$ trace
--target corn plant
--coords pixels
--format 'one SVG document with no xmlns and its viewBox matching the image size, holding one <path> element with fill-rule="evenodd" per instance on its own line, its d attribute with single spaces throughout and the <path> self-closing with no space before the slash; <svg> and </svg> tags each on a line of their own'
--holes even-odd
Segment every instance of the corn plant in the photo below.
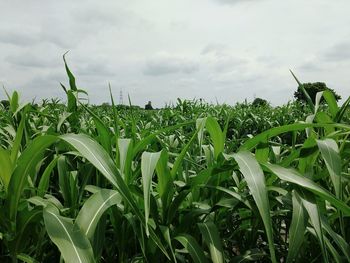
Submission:
<svg viewBox="0 0 350 263">
<path fill-rule="evenodd" d="M 69 90 L 62 84 L 67 97 L 67 106 L 57 100 L 44 100 L 40 105 L 20 104 L 18 92 L 8 95 L 9 107 L 0 109 L 0 262 L 248 262 L 346 262 L 350 262 L 349 199 L 350 128 L 348 111 L 350 98 L 339 106 L 332 93 L 325 91 L 318 94 L 315 103 L 310 100 L 307 105 L 293 102 L 280 107 L 254 106 L 247 102 L 234 105 L 213 105 L 200 101 L 178 101 L 176 105 L 153 111 L 145 111 L 136 107 L 115 105 L 111 92 L 111 106 L 88 105 L 78 95 L 87 93 L 77 88 L 76 79 L 63 58 L 69 82 Z M 322 105 L 321 98 L 327 103 Z"/>
</svg>

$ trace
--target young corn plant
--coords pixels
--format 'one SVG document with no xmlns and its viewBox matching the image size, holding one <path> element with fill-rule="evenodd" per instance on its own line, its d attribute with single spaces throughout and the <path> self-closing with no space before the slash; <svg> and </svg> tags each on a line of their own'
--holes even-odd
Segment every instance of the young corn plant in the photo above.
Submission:
<svg viewBox="0 0 350 263">
<path fill-rule="evenodd" d="M 96 106 L 84 103 L 78 95 L 86 93 L 77 88 L 75 78 L 63 57 L 69 81 L 69 90 L 62 85 L 67 95 L 67 106 L 55 100 L 45 101 L 40 105 L 20 105 L 17 92 L 8 97 L 9 108 L 0 107 L 0 262 L 7 262 L 249 262 L 346 262 L 350 262 L 349 199 L 350 128 L 348 111 L 350 98 L 339 106 L 332 93 L 325 91 L 318 94 L 314 104 L 310 99 L 308 107 L 294 102 L 281 107 L 253 106 L 246 102 L 232 107 L 227 105 L 213 105 L 196 101 L 178 101 L 177 105 L 154 111 L 146 111 L 131 106 L 115 105 L 111 91 L 111 106 Z"/>
</svg>

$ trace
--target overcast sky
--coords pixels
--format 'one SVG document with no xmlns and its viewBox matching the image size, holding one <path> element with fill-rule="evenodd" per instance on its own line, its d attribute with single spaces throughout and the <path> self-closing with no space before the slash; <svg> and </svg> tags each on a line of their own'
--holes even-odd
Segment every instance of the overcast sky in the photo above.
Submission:
<svg viewBox="0 0 350 263">
<path fill-rule="evenodd" d="M 292 99 L 296 84 L 289 72 L 291 68 L 302 82 L 322 81 L 345 97 L 349 96 L 350 86 L 350 0 L 156 0 L 92 0 L 88 1 L 48 0 L 0 0 L 0 82 L 9 90 L 19 90 L 23 101 L 53 97 L 66 98 L 58 82 L 68 83 L 63 64 L 62 56 L 68 49 L 67 61 L 77 80 L 77 85 L 89 92 L 90 102 L 95 103 L 109 102 L 108 81 L 112 86 L 115 99 L 119 103 L 119 92 L 123 91 L 124 103 L 129 93 L 133 104 L 144 105 L 149 99 L 158 107 L 181 98 L 203 98 L 207 101 L 234 104 L 247 98 L 250 102 L 255 97 L 263 97 L 278 106 Z M 4 99 L 4 92 L 0 91 L 0 98 Z"/>
</svg>

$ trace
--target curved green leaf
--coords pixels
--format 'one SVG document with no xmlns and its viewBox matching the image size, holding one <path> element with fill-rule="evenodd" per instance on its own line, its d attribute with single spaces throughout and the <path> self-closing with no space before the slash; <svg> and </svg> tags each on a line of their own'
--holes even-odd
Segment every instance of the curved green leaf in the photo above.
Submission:
<svg viewBox="0 0 350 263">
<path fill-rule="evenodd" d="M 193 262 L 198 263 L 204 263 L 208 262 L 207 258 L 206 258 L 202 248 L 198 245 L 197 241 L 190 235 L 186 234 L 183 234 L 176 237 L 174 238 L 179 241 L 189 253 L 191 256 L 193 260 Z"/>
<path fill-rule="evenodd" d="M 108 154 L 103 147 L 94 141 L 86 135 L 80 134 L 66 134 L 59 137 L 71 145 L 85 158 L 98 169 L 113 186 L 117 188 L 123 199 L 130 207 L 134 213 L 145 227 L 145 218 L 137 205 L 135 200 L 130 191 L 128 187 L 122 178 L 119 171 Z M 165 248 L 157 236 L 154 232 L 153 229 L 149 229 L 150 235 L 153 240 L 166 256 L 169 258 L 169 256 Z"/>
<path fill-rule="evenodd" d="M 79 212 L 75 222 L 86 236 L 87 236 L 90 241 L 92 240 L 97 225 L 101 217 L 106 210 L 110 207 L 117 204 L 121 203 L 122 199 L 120 195 L 117 191 L 113 190 L 105 189 L 101 189 L 101 190 L 92 195 L 88 200 L 86 200 L 83 206 Z"/>
<path fill-rule="evenodd" d="M 223 255 L 223 250 L 219 233 L 214 223 L 210 222 L 207 222 L 203 223 L 199 223 L 198 226 L 202 235 L 204 240 L 208 246 L 210 251 L 212 261 L 215 263 L 222 263 L 224 262 Z"/>
<path fill-rule="evenodd" d="M 310 220 L 311 223 L 315 231 L 317 239 L 319 240 L 320 245 L 324 261 L 324 262 L 328 262 L 328 257 L 325 243 L 323 230 L 320 218 L 320 212 L 314 196 L 308 192 L 301 192 L 301 199 L 302 203 L 306 210 L 309 216 Z"/>
<path fill-rule="evenodd" d="M 242 151 L 233 155 L 233 156 L 239 166 L 240 170 L 246 181 L 250 191 L 255 201 L 264 224 L 269 244 L 270 254 L 272 262 L 277 262 L 276 260 L 274 244 L 273 237 L 273 230 L 271 221 L 269 200 L 265 183 L 265 178 L 262 170 L 258 163 L 254 157 L 250 152 Z"/>
<path fill-rule="evenodd" d="M 149 232 L 148 223 L 150 211 L 150 203 L 151 187 L 152 177 L 154 173 L 156 166 L 161 154 L 161 152 L 152 153 L 148 152 L 144 152 L 141 157 L 141 168 L 143 187 L 144 198 L 145 216 L 145 222 L 146 232 L 147 236 L 149 236 Z"/>
<path fill-rule="evenodd" d="M 1 165 L 0 174 L 0 179 L 3 184 L 5 188 L 6 193 L 7 192 L 13 169 L 13 166 L 9 152 L 0 147 L 0 167 Z"/>
<path fill-rule="evenodd" d="M 9 217 L 12 222 L 15 222 L 18 205 L 24 188 L 28 181 L 28 176 L 30 171 L 35 168 L 39 161 L 41 160 L 43 152 L 53 143 L 57 140 L 57 137 L 49 135 L 46 135 L 35 138 L 32 142 L 23 152 L 19 158 L 17 162 L 17 166 L 14 171 L 11 178 L 9 185 L 9 192 L 11 192 L 11 197 L 6 200 L 9 213 Z"/>
<path fill-rule="evenodd" d="M 81 231 L 78 227 L 74 227 L 71 219 L 64 217 L 60 216 L 57 208 L 50 204 L 48 204 L 44 210 L 43 215 L 46 229 L 50 238 L 60 250 L 62 256 L 66 263 L 86 263 L 95 262 L 91 245 L 89 241 L 85 235 Z"/>
<path fill-rule="evenodd" d="M 289 231 L 289 246 L 287 259 L 287 263 L 291 262 L 295 259 L 296 259 L 300 248 L 304 240 L 304 235 L 306 228 L 307 223 L 307 219 L 304 208 L 302 204 L 301 198 L 295 190 L 293 190 L 292 195 L 293 211 L 291 225 Z"/>
<path fill-rule="evenodd" d="M 295 169 L 288 169 L 277 165 L 269 164 L 261 164 L 273 173 L 283 180 L 300 186 L 310 191 L 328 201 L 347 215 L 350 215 L 350 207 L 343 202 L 336 198 L 336 197 L 314 182 L 298 173 Z"/>
<path fill-rule="evenodd" d="M 332 123 L 328 124 L 322 123 L 323 124 L 315 123 L 293 123 L 295 124 L 290 124 L 282 126 L 272 128 L 259 134 L 248 140 L 238 149 L 243 150 L 250 150 L 252 149 L 261 142 L 265 142 L 266 138 L 271 138 L 278 135 L 283 133 L 301 130 L 312 127 L 333 127 L 341 129 L 350 130 L 350 126 L 345 124 L 337 123 Z"/>
<path fill-rule="evenodd" d="M 209 133 L 213 143 L 214 149 L 214 156 L 216 160 L 218 156 L 218 154 L 223 152 L 224 148 L 225 140 L 225 138 L 220 126 L 217 121 L 217 120 L 212 117 L 207 117 L 206 122 L 206 128 Z"/>
<path fill-rule="evenodd" d="M 332 139 L 325 139 L 323 140 L 317 140 L 317 144 L 328 169 L 330 176 L 332 182 L 334 187 L 337 198 L 342 199 L 341 196 L 341 178 L 342 164 L 338 146 L 336 142 Z"/>
</svg>

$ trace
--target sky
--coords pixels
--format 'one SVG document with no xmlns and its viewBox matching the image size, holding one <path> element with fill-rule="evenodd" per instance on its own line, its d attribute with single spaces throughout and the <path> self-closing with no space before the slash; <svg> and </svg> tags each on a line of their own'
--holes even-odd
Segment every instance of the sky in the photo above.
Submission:
<svg viewBox="0 0 350 263">
<path fill-rule="evenodd" d="M 302 82 L 324 82 L 344 98 L 349 97 L 350 85 L 350 0 L 162 0 L 62 0 L 58 1 L 48 0 L 0 0 L 0 83 L 10 92 L 17 90 L 21 95 L 22 101 L 40 101 L 44 98 L 56 98 L 65 99 L 65 94 L 59 83 L 68 84 L 62 56 L 68 50 L 67 61 L 77 80 L 77 86 L 88 92 L 90 103 L 97 104 L 110 101 L 108 86 L 110 82 L 115 101 L 119 103 L 121 90 L 125 104 L 129 95 L 133 104 L 144 106 L 150 100 L 156 108 L 176 102 L 177 98 L 188 99 L 203 99 L 208 102 L 234 104 L 245 99 L 251 101 L 256 97 L 267 99 L 274 105 L 280 105 L 292 99 L 297 86 L 288 69 L 292 69 Z M 5 99 L 5 93 L 0 89 L 0 99 Z"/>
</svg>

